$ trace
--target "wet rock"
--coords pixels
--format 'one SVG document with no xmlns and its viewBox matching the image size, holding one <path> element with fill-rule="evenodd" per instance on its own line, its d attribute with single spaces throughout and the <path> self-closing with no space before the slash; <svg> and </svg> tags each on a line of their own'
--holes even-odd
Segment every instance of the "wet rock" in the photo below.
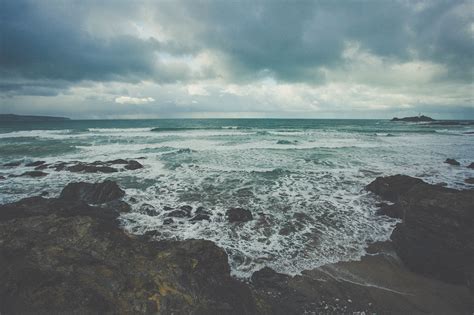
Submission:
<svg viewBox="0 0 474 315">
<path fill-rule="evenodd" d="M 189 217 L 190 215 L 187 211 L 181 210 L 174 210 L 166 214 L 167 217 L 171 217 L 180 218 Z"/>
<path fill-rule="evenodd" d="M 140 206 L 139 212 L 145 214 L 149 216 L 156 216 L 158 214 L 154 206 L 153 206 L 149 204 L 145 203 Z"/>
<path fill-rule="evenodd" d="M 174 220 L 171 218 L 165 218 L 167 219 L 163 220 L 163 225 L 169 225 L 174 223 Z"/>
<path fill-rule="evenodd" d="M 211 221 L 210 216 L 211 215 L 203 213 L 199 213 L 197 214 L 189 220 L 194 221 L 201 221 L 206 220 L 210 222 Z"/>
<path fill-rule="evenodd" d="M 45 191 L 41 192 L 40 196 L 43 197 L 50 195 L 49 194 L 49 192 L 48 191 Z"/>
<path fill-rule="evenodd" d="M 57 171 L 61 171 L 65 169 L 67 165 L 67 163 L 65 162 L 59 162 L 51 166 L 50 167 L 50 168 L 54 168 L 56 172 Z"/>
<path fill-rule="evenodd" d="M 398 224 L 393 232 L 391 237 L 398 255 L 409 268 L 420 273 L 454 283 L 462 283 L 473 286 L 474 282 L 474 223 L 474 190 L 457 190 L 435 185 L 431 185 L 417 179 L 411 179 L 406 176 L 397 175 L 377 179 L 369 185 L 383 197 L 385 196 L 396 202 L 395 207 L 398 213 L 403 213 L 403 222 Z M 401 183 L 406 183 L 405 187 L 401 188 Z"/>
<path fill-rule="evenodd" d="M 395 175 L 388 177 L 378 177 L 366 187 L 367 190 L 373 192 L 378 195 L 387 200 L 394 202 L 398 201 L 399 197 L 404 193 L 411 189 L 414 185 L 419 184 L 424 182 L 420 179 L 414 178 L 409 176 L 401 175 Z"/>
<path fill-rule="evenodd" d="M 28 167 L 35 167 L 45 164 L 45 161 L 35 161 L 30 163 L 29 163 L 24 166 Z"/>
<path fill-rule="evenodd" d="M 47 168 L 48 168 L 49 165 L 47 164 L 43 164 L 41 165 L 40 165 L 34 168 L 34 170 L 43 170 Z"/>
<path fill-rule="evenodd" d="M 254 219 L 250 211 L 242 208 L 229 208 L 231 209 L 227 210 L 226 215 L 227 218 L 230 223 L 242 222 L 246 222 Z"/>
<path fill-rule="evenodd" d="M 199 240 L 148 242 L 142 237 L 131 237 L 119 228 L 115 219 L 118 214 L 114 211 L 91 206 L 80 200 L 73 202 L 62 199 L 34 197 L 21 200 L 17 203 L 0 206 L 0 277 L 2 285 L 0 291 L 0 312 L 7 314 L 39 313 L 44 314 L 71 313 L 89 314 L 106 313 L 122 314 L 135 313 L 188 314 L 256 314 L 256 306 L 249 288 L 244 284 L 231 277 L 226 253 L 211 242 Z"/>
<path fill-rule="evenodd" d="M 124 168 L 128 170 L 134 170 L 143 168 L 143 165 L 138 162 L 134 160 L 129 160 L 127 166 L 126 164 Z"/>
<path fill-rule="evenodd" d="M 467 166 L 467 168 L 474 169 L 474 162 L 471 163 L 471 164 Z"/>
<path fill-rule="evenodd" d="M 87 203 L 94 204 L 101 204 L 119 199 L 123 197 L 125 193 L 115 182 L 108 180 L 101 183 L 87 183 L 83 182 L 73 183 L 68 184 L 62 191 L 60 195 L 60 199 L 71 201 L 83 201 Z"/>
<path fill-rule="evenodd" d="M 114 165 L 119 164 L 126 164 L 130 163 L 126 160 L 122 159 L 114 159 L 116 160 L 112 160 L 105 162 L 108 164 Z"/>
<path fill-rule="evenodd" d="M 296 141 L 282 140 L 278 140 L 277 143 L 278 144 L 288 145 L 295 144 L 298 142 Z"/>
<path fill-rule="evenodd" d="M 10 163 L 3 164 L 3 166 L 8 167 L 16 167 L 21 165 L 22 161 L 14 161 L 12 162 L 8 162 Z"/>
<path fill-rule="evenodd" d="M 0 180 L 5 180 L 6 178 L 4 176 L 0 175 Z"/>
<path fill-rule="evenodd" d="M 393 204 L 391 205 L 385 204 L 377 210 L 377 214 L 382 215 L 386 215 L 393 218 L 397 218 L 402 219 L 404 215 L 403 210 L 403 208 L 398 204 Z"/>
<path fill-rule="evenodd" d="M 133 197 L 130 197 L 129 200 L 129 202 L 134 203 L 138 202 L 137 201 L 137 199 Z"/>
<path fill-rule="evenodd" d="M 111 173 L 118 172 L 118 170 L 114 168 L 109 166 L 105 166 L 89 164 L 80 163 L 75 165 L 67 167 L 66 170 L 73 172 L 94 173 Z"/>
<path fill-rule="evenodd" d="M 188 215 L 192 212 L 193 208 L 191 206 L 187 205 L 184 205 L 180 207 L 180 211 L 181 210 L 185 211 Z"/>
<path fill-rule="evenodd" d="M 447 159 L 443 162 L 454 166 L 459 166 L 460 164 L 457 160 L 449 158 Z"/>
<path fill-rule="evenodd" d="M 131 206 L 127 203 L 121 200 L 113 200 L 100 205 L 101 208 L 107 208 L 112 209 L 120 213 L 127 213 L 131 211 Z"/>
<path fill-rule="evenodd" d="M 470 184 L 474 184 L 474 178 L 468 178 L 464 180 L 466 184 L 467 183 Z"/>
<path fill-rule="evenodd" d="M 163 209 L 165 211 L 170 211 L 174 209 L 174 208 L 168 206 L 164 206 Z"/>
<path fill-rule="evenodd" d="M 48 175 L 49 174 L 41 171 L 28 171 L 23 173 L 19 176 L 24 177 L 43 177 Z"/>
</svg>

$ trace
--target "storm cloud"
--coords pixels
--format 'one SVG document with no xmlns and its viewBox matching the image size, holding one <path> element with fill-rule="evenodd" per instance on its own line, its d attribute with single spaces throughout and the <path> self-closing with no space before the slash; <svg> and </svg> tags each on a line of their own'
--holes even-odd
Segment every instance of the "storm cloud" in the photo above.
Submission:
<svg viewBox="0 0 474 315">
<path fill-rule="evenodd" d="M 4 0 L 0 5 L 0 112 L 14 111 L 24 113 L 49 113 L 54 111 L 75 117 L 140 116 L 137 105 L 144 108 L 143 115 L 170 116 L 186 113 L 195 116 L 220 116 L 227 113 L 261 116 L 284 116 L 343 117 L 345 111 L 357 111 L 361 116 L 383 117 L 397 113 L 427 111 L 445 117 L 474 118 L 472 87 L 474 68 L 474 25 L 472 1 L 164 1 L 22 1 Z M 95 103 L 100 111 L 93 114 L 63 103 L 74 104 Z M 126 101 L 117 103 L 115 99 L 148 101 Z"/>
</svg>

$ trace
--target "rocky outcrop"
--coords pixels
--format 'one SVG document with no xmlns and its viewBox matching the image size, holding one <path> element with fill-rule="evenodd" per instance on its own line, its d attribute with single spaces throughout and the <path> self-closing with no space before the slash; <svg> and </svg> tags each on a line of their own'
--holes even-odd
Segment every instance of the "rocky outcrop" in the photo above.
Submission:
<svg viewBox="0 0 474 315">
<path fill-rule="evenodd" d="M 81 201 L 91 204 L 101 204 L 113 201 L 123 197 L 125 193 L 115 182 L 108 180 L 101 183 L 87 183 L 83 182 L 73 183 L 68 184 L 62 191 L 60 195 L 61 199 L 72 202 Z"/>
<path fill-rule="evenodd" d="M 84 200 L 100 202 L 120 196 L 113 183 L 91 184 L 80 183 L 69 185 L 58 199 L 47 199 L 40 197 L 27 198 L 16 203 L 0 206 L 0 307 L 0 312 L 5 314 L 22 313 L 123 313 L 196 314 L 252 314 L 257 312 L 250 289 L 243 283 L 231 277 L 226 253 L 211 242 L 202 240 L 152 242 L 143 237 L 132 237 L 118 227 L 116 220 L 119 213 L 114 209 L 89 206 Z M 93 193 L 92 188 L 102 190 L 102 193 Z"/>
<path fill-rule="evenodd" d="M 250 211 L 245 209 L 239 208 L 231 208 L 226 212 L 226 216 L 229 222 L 232 223 L 245 222 L 249 221 L 253 219 L 253 217 Z"/>
<path fill-rule="evenodd" d="M 418 179 L 400 175 L 396 175 L 377 179 L 366 187 L 367 189 L 390 201 L 394 201 L 403 222 L 397 225 L 391 237 L 398 255 L 409 268 L 417 272 L 454 283 L 463 283 L 473 287 L 474 263 L 474 190 L 465 190 L 461 191 L 435 185 L 428 184 Z"/>
<path fill-rule="evenodd" d="M 444 163 L 445 163 L 455 166 L 460 166 L 460 164 L 457 160 L 449 158 L 447 158 Z"/>
<path fill-rule="evenodd" d="M 431 122 L 436 121 L 432 118 L 427 116 L 421 115 L 422 116 L 418 116 L 399 118 L 395 117 L 390 121 L 395 121 L 412 122 Z"/>
</svg>

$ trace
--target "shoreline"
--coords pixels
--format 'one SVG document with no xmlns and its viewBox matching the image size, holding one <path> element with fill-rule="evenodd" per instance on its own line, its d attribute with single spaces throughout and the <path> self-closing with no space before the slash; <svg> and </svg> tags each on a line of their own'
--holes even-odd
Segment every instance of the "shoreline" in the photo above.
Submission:
<svg viewBox="0 0 474 315">
<path fill-rule="evenodd" d="M 322 313 L 350 313 L 354 312 L 379 313 L 468 313 L 474 310 L 474 296 L 463 281 L 452 284 L 436 279 L 440 274 L 419 274 L 405 253 L 399 260 L 398 253 L 404 252 L 398 240 L 372 244 L 360 261 L 340 262 L 305 271 L 301 275 L 291 276 L 277 273 L 268 267 L 253 273 L 249 284 L 231 277 L 227 254 L 212 242 L 203 240 L 161 241 L 152 240 L 153 235 L 135 236 L 126 233 L 116 221 L 121 211 L 128 211 L 127 204 L 121 200 L 125 193 L 115 182 L 106 181 L 98 184 L 77 183 L 68 184 L 58 198 L 30 197 L 14 203 L 0 206 L 0 231 L 1 241 L 0 273 L 4 286 L 0 292 L 0 310 L 6 314 L 31 311 L 46 312 L 104 312 L 278 314 L 313 312 Z M 461 194 L 469 207 L 474 191 L 464 192 L 425 183 L 419 179 L 398 175 L 375 180 L 366 188 L 403 208 L 405 198 L 420 198 L 422 204 L 424 196 L 409 195 L 417 190 L 434 191 L 437 195 L 450 194 L 460 200 L 456 194 Z M 473 252 L 462 252 L 468 267 Z M 395 230 L 404 227 L 402 222 Z M 406 208 L 402 218 L 406 219 Z"/>
</svg>

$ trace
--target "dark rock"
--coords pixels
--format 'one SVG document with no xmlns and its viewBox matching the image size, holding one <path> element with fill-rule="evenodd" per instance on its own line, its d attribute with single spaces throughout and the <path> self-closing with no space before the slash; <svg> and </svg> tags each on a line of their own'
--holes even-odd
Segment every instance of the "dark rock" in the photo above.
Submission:
<svg viewBox="0 0 474 315">
<path fill-rule="evenodd" d="M 430 117 L 422 115 L 421 116 L 417 116 L 400 118 L 395 117 L 390 121 L 395 121 L 412 122 L 431 122 L 436 121 Z"/>
<path fill-rule="evenodd" d="M 126 166 L 125 164 L 125 169 L 130 170 L 134 170 L 143 168 L 143 165 L 138 162 L 134 160 L 130 160 Z"/>
<path fill-rule="evenodd" d="M 449 185 L 445 182 L 438 182 L 440 183 L 436 183 L 435 185 L 445 187 Z"/>
<path fill-rule="evenodd" d="M 404 216 L 404 210 L 398 203 L 391 205 L 387 205 L 387 204 L 383 206 L 378 209 L 377 214 L 382 215 L 386 215 L 393 218 L 397 218 L 402 219 Z"/>
<path fill-rule="evenodd" d="M 174 209 L 174 208 L 168 206 L 164 206 L 163 209 L 165 211 L 170 211 Z"/>
<path fill-rule="evenodd" d="M 27 171 L 20 175 L 22 177 L 43 177 L 48 175 L 49 174 L 41 171 Z"/>
<path fill-rule="evenodd" d="M 397 202 L 395 205 L 396 213 L 402 213 L 403 222 L 397 225 L 391 237 L 398 255 L 408 267 L 414 271 L 450 282 L 473 285 L 474 261 L 474 190 L 466 190 L 460 191 L 435 185 L 431 185 L 417 179 L 411 179 L 399 175 L 382 178 L 378 178 L 368 186 L 385 198 Z M 402 182 L 406 184 L 405 188 L 400 187 Z M 380 187 L 384 189 L 375 189 Z"/>
<path fill-rule="evenodd" d="M 65 162 L 59 162 L 51 166 L 50 167 L 50 168 L 54 168 L 56 172 L 57 171 L 61 171 L 65 169 L 67 165 L 67 163 Z"/>
<path fill-rule="evenodd" d="M 466 184 L 467 183 L 470 184 L 474 184 L 474 178 L 468 178 L 464 180 Z"/>
<path fill-rule="evenodd" d="M 8 163 L 2 165 L 4 166 L 7 167 L 16 167 L 20 165 L 21 165 L 22 161 L 15 161 L 11 162 Z"/>
<path fill-rule="evenodd" d="M 467 166 L 467 168 L 474 169 L 474 162 L 471 163 L 471 164 Z"/>
<path fill-rule="evenodd" d="M 139 212 L 145 214 L 149 216 L 156 216 L 158 214 L 154 206 L 153 206 L 149 204 L 145 203 L 140 206 Z"/>
<path fill-rule="evenodd" d="M 179 208 L 184 211 L 189 215 L 192 212 L 193 208 L 191 206 L 187 205 L 184 205 Z"/>
<path fill-rule="evenodd" d="M 116 159 L 114 160 L 108 161 L 105 163 L 113 165 L 118 164 L 126 164 L 130 163 L 126 160 L 122 159 Z"/>
<path fill-rule="evenodd" d="M 112 209 L 120 213 L 127 213 L 131 211 L 131 206 L 127 203 L 121 200 L 113 200 L 100 205 L 101 208 L 107 208 Z"/>
<path fill-rule="evenodd" d="M 129 202 L 134 203 L 138 202 L 137 201 L 137 199 L 133 197 L 130 197 L 129 200 Z"/>
<path fill-rule="evenodd" d="M 395 175 L 388 177 L 378 177 L 366 187 L 367 190 L 372 192 L 378 195 L 387 200 L 394 202 L 398 201 L 399 197 L 404 193 L 411 189 L 414 185 L 419 184 L 424 182 L 420 179 L 414 178 L 409 176 L 401 175 Z"/>
<path fill-rule="evenodd" d="M 187 211 L 179 210 L 174 210 L 172 211 L 167 213 L 167 217 L 171 217 L 180 218 L 189 217 L 190 215 Z"/>
<path fill-rule="evenodd" d="M 72 203 L 63 199 L 47 199 L 36 197 L 22 200 L 16 203 L 0 206 L 0 278 L 2 284 L 0 290 L 0 312 L 7 314 L 52 314 L 67 313 L 90 314 L 108 313 L 119 314 L 146 313 L 177 314 L 253 314 L 258 312 L 250 290 L 246 285 L 231 277 L 226 253 L 211 242 L 202 240 L 170 241 L 150 242 L 140 237 L 131 237 L 119 228 L 115 220 L 118 214 L 110 210 L 90 206 L 81 201 Z"/>
<path fill-rule="evenodd" d="M 161 232 L 160 232 L 156 230 L 149 230 L 144 233 L 144 236 L 150 237 L 154 238 L 152 237 L 157 237 L 161 236 Z"/>
<path fill-rule="evenodd" d="M 118 172 L 118 170 L 109 166 L 94 165 L 90 164 L 78 163 L 78 164 L 71 166 L 67 167 L 66 170 L 73 172 L 96 173 L 111 173 Z"/>
<path fill-rule="evenodd" d="M 40 196 L 45 197 L 43 196 L 48 196 L 49 194 L 49 192 L 48 191 L 44 191 L 42 192 L 41 192 Z"/>
<path fill-rule="evenodd" d="M 44 161 L 36 161 L 29 163 L 24 166 L 31 167 L 36 167 L 44 164 L 46 162 Z"/>
<path fill-rule="evenodd" d="M 72 183 L 68 184 L 62 191 L 60 195 L 60 199 L 71 201 L 83 201 L 87 203 L 94 204 L 102 204 L 111 201 L 119 199 L 123 197 L 125 193 L 114 181 L 107 180 L 101 183 L 84 183 L 86 182 Z"/>
<path fill-rule="evenodd" d="M 169 225 L 174 223 L 174 220 L 171 218 L 165 218 L 167 219 L 163 220 L 163 225 Z"/>
<path fill-rule="evenodd" d="M 283 140 L 279 140 L 278 139 L 277 144 L 281 144 L 288 145 L 294 144 L 297 142 L 295 141 Z"/>
<path fill-rule="evenodd" d="M 4 176 L 0 175 L 0 180 L 5 180 L 6 178 Z"/>
<path fill-rule="evenodd" d="M 211 221 L 210 216 L 209 214 L 199 213 L 197 214 L 189 220 L 194 221 L 201 221 L 206 220 L 210 222 Z"/>
<path fill-rule="evenodd" d="M 230 208 L 226 213 L 227 218 L 230 223 L 240 222 L 244 222 L 248 221 L 253 220 L 253 217 L 250 211 L 242 208 Z"/>
<path fill-rule="evenodd" d="M 41 165 L 40 165 L 34 168 L 36 170 L 43 170 L 47 168 L 48 168 L 49 165 L 47 164 L 43 164 Z"/>
<path fill-rule="evenodd" d="M 454 159 L 453 159 L 450 158 L 446 159 L 444 163 L 445 163 L 455 166 L 460 166 L 460 163 Z"/>
</svg>

